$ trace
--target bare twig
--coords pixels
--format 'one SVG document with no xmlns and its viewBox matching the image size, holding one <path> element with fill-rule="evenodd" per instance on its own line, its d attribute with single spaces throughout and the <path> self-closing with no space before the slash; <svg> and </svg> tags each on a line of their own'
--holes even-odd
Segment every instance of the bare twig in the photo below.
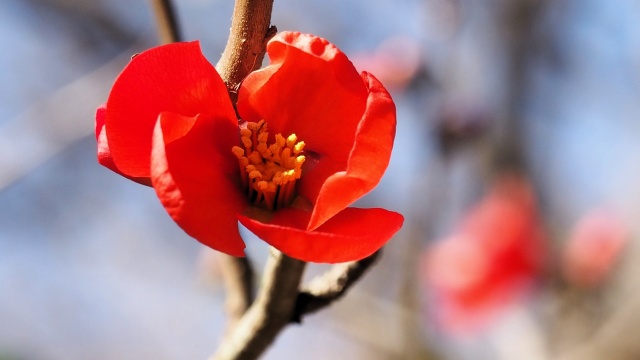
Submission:
<svg viewBox="0 0 640 360">
<path fill-rule="evenodd" d="M 152 6 L 155 14 L 159 39 L 161 44 L 166 44 L 181 41 L 181 37 L 174 10 L 172 5 L 171 0 L 151 0 Z"/>
<path fill-rule="evenodd" d="M 229 317 L 227 326 L 229 331 L 234 328 L 236 324 L 248 309 L 253 301 L 254 297 L 254 283 L 253 278 L 254 274 L 251 262 L 247 257 L 243 258 L 239 258 L 220 253 L 220 259 L 222 275 L 226 290 L 226 309 Z"/>
<path fill-rule="evenodd" d="M 265 52 L 266 42 L 277 33 L 275 26 L 270 26 L 271 13 L 274 0 L 237 0 L 235 4 L 231 27 L 231 32 L 223 54 L 216 67 L 228 89 L 233 103 L 237 100 L 237 90 L 241 82 L 250 72 L 261 67 Z"/>
<path fill-rule="evenodd" d="M 237 87 L 248 74 L 261 66 L 265 51 L 266 41 L 275 34 L 275 27 L 270 28 L 270 22 L 273 0 L 237 0 L 235 4 L 231 30 L 226 47 L 216 68 L 227 86 L 234 106 L 237 98 L 236 93 Z M 224 280 L 227 290 L 227 308 L 229 316 L 229 329 L 230 331 L 240 318 L 247 310 L 253 300 L 253 271 L 250 263 L 247 258 L 225 257 L 222 263 Z"/>
<path fill-rule="evenodd" d="M 382 250 L 379 250 L 367 258 L 361 260 L 347 263 L 334 265 L 331 269 L 324 274 L 312 280 L 298 295 L 295 310 L 291 319 L 292 321 L 297 323 L 301 322 L 303 316 L 321 309 L 329 305 L 343 296 L 348 290 L 353 285 L 357 282 L 370 266 L 374 264 L 380 256 Z"/>
<path fill-rule="evenodd" d="M 289 257 L 274 249 L 271 249 L 271 254 L 266 266 L 262 286 L 257 298 L 250 308 L 237 324 L 235 328 L 223 342 L 216 353 L 209 360 L 248 360 L 258 358 L 266 348 L 270 345 L 281 330 L 289 323 L 292 316 L 300 282 L 303 274 L 306 263 Z"/>
</svg>

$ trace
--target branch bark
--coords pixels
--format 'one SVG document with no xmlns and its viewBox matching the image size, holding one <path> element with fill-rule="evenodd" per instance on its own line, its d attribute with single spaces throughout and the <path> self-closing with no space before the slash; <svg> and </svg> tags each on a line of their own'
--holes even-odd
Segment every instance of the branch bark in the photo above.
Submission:
<svg viewBox="0 0 640 360">
<path fill-rule="evenodd" d="M 224 276 L 229 290 L 238 292 L 234 295 L 238 300 L 228 299 L 228 301 L 240 301 L 240 304 L 227 305 L 235 325 L 225 338 L 216 352 L 209 360 L 246 360 L 257 359 L 273 341 L 279 333 L 293 319 L 326 306 L 343 295 L 349 287 L 359 279 L 364 272 L 376 259 L 377 253 L 369 258 L 350 264 L 337 265 L 326 276 L 324 280 L 312 283 L 307 292 L 299 293 L 300 284 L 306 263 L 289 257 L 272 248 L 270 257 L 266 267 L 261 289 L 256 299 L 245 313 L 244 310 L 252 298 L 246 294 L 252 288 L 246 286 L 246 264 L 242 259 L 230 258 L 225 259 L 225 270 L 230 272 Z M 234 106 L 237 100 L 237 89 L 246 76 L 253 71 L 261 67 L 265 53 L 267 41 L 278 31 L 270 23 L 273 0 L 236 0 L 231 27 L 231 31 L 226 47 L 216 68 L 225 83 Z M 301 297 L 308 300 L 300 302 Z"/>
<path fill-rule="evenodd" d="M 161 44 L 166 44 L 181 41 L 181 37 L 174 9 L 170 0 L 151 0 L 152 6 L 155 14 L 158 34 L 159 38 Z"/>
<path fill-rule="evenodd" d="M 382 250 L 379 250 L 370 256 L 361 260 L 347 263 L 334 265 L 331 269 L 324 274 L 312 280 L 298 295 L 295 306 L 295 310 L 291 319 L 294 323 L 300 323 L 304 316 L 328 306 L 346 294 L 350 287 L 356 283 L 373 264 L 377 261 L 381 254 Z"/>
<path fill-rule="evenodd" d="M 237 88 L 244 78 L 251 72 L 261 66 L 265 51 L 266 43 L 275 33 L 275 27 L 270 27 L 270 23 L 273 0 L 237 0 L 234 7 L 231 30 L 227 44 L 221 58 L 217 64 L 216 69 L 227 86 L 234 107 L 237 100 Z M 223 276 L 227 292 L 226 306 L 229 317 L 228 331 L 231 331 L 250 306 L 254 298 L 253 285 L 253 270 L 248 258 L 237 258 L 224 255 L 222 262 Z"/>
<path fill-rule="evenodd" d="M 266 44 L 269 39 L 274 36 L 277 30 L 275 26 L 270 26 L 271 13 L 274 0 L 237 0 L 235 3 L 230 35 L 224 51 L 216 67 L 228 89 L 234 106 L 237 100 L 237 89 L 244 78 L 252 71 L 260 68 L 265 54 Z"/>
<path fill-rule="evenodd" d="M 300 282 L 305 268 L 305 262 L 291 258 L 272 248 L 270 257 L 265 268 L 263 284 L 256 300 L 237 324 L 232 333 L 224 340 L 216 353 L 209 360 L 248 360 L 257 359 L 272 342 L 281 330 L 289 323 L 292 316 Z"/>
<path fill-rule="evenodd" d="M 239 258 L 220 253 L 220 257 L 221 269 L 223 280 L 226 290 L 226 300 L 225 305 L 228 318 L 227 328 L 230 332 L 249 308 L 254 299 L 254 282 L 253 280 L 254 274 L 252 265 L 248 257 Z"/>
</svg>

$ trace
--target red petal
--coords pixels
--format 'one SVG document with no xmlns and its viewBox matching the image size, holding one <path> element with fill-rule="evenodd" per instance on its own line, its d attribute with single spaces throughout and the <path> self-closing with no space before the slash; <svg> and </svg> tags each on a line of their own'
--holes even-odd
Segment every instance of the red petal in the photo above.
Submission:
<svg viewBox="0 0 640 360">
<path fill-rule="evenodd" d="M 395 104 L 382 84 L 374 77 L 367 73 L 363 73 L 363 78 L 367 84 L 369 92 L 366 109 L 359 124 L 354 145 L 348 160 L 346 171 L 338 172 L 326 179 L 315 201 L 315 207 L 308 228 L 313 229 L 322 224 L 344 208 L 348 206 L 377 186 L 389 163 L 395 136 L 396 122 Z M 303 188 L 300 192 L 304 195 L 308 195 Z"/>
<path fill-rule="evenodd" d="M 238 141 L 238 129 L 235 121 L 222 117 L 217 118 L 200 115 L 191 118 L 172 113 L 161 113 L 154 131 L 151 165 L 151 172 L 153 185 L 163 205 L 169 214 L 185 232 L 209 247 L 234 256 L 244 256 L 244 244 L 239 234 L 236 214 L 246 208 L 246 200 L 239 188 L 239 174 L 237 158 L 232 154 L 231 149 Z"/>
<path fill-rule="evenodd" d="M 97 108 L 96 115 L 95 129 L 97 144 L 97 157 L 99 163 L 118 174 L 128 178 L 143 185 L 151 186 L 151 180 L 147 177 L 136 178 L 127 176 L 119 170 L 113 161 L 110 150 L 105 128 L 106 108 L 106 103 Z"/>
<path fill-rule="evenodd" d="M 198 41 L 189 43 L 176 43 L 153 48 L 135 56 L 114 83 L 107 103 L 106 128 L 109 135 L 109 143 L 113 159 L 119 170 L 132 177 L 148 177 L 150 170 L 150 159 L 153 129 L 160 113 L 166 111 L 190 117 L 200 114 L 212 115 L 217 114 L 230 118 L 236 118 L 225 86 L 215 69 L 205 58 L 201 52 Z"/>
<path fill-rule="evenodd" d="M 315 228 L 368 192 L 378 183 L 388 163 L 395 133 L 395 107 L 389 95 L 379 82 L 366 73 L 360 76 L 348 58 L 334 46 L 325 40 L 314 36 L 295 33 L 285 32 L 277 35 L 269 43 L 267 48 L 271 62 L 269 66 L 248 76 L 243 83 L 239 93 L 238 109 L 244 120 L 256 121 L 264 118 L 268 123 L 271 134 L 280 133 L 286 136 L 293 133 L 306 143 L 305 151 L 318 162 L 313 168 L 305 172 L 298 185 L 299 192 L 317 206 L 308 228 Z"/>
<path fill-rule="evenodd" d="M 311 213 L 293 208 L 287 208 L 274 213 L 273 217 L 267 224 L 244 215 L 239 215 L 240 222 L 251 231 L 266 242 L 288 255 L 304 261 L 324 263 L 335 263 L 359 260 L 370 255 L 383 246 L 401 227 L 404 220 L 400 214 L 382 209 L 371 209 L 349 208 L 345 209 L 312 232 L 305 229 Z"/>
</svg>

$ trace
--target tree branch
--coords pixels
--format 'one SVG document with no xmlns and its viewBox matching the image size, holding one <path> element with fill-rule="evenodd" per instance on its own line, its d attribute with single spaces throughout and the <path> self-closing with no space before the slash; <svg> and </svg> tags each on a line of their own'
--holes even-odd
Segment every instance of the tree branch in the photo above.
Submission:
<svg viewBox="0 0 640 360">
<path fill-rule="evenodd" d="M 312 282 L 310 290 L 299 295 L 299 288 L 306 263 L 289 257 L 273 248 L 265 270 L 262 286 L 257 298 L 241 318 L 237 320 L 251 299 L 240 296 L 240 301 L 244 304 L 228 304 L 232 317 L 232 321 L 237 321 L 234 328 L 225 338 L 211 360 L 248 360 L 258 358 L 273 341 L 282 329 L 294 319 L 328 305 L 343 295 L 350 286 L 357 281 L 364 272 L 375 260 L 377 253 L 366 259 L 356 263 L 337 265 L 326 276 L 326 281 Z M 234 106 L 237 100 L 237 89 L 246 76 L 253 71 L 261 67 L 265 52 L 267 41 L 278 31 L 270 23 L 273 0 L 236 0 L 231 27 L 231 31 L 226 47 L 216 68 L 225 83 Z M 224 276 L 240 295 L 244 291 L 246 296 L 247 287 L 243 287 L 242 267 L 249 264 L 240 264 L 238 259 L 229 258 L 225 260 L 233 263 L 227 268 L 234 269 L 234 274 Z M 301 296 L 310 300 L 300 302 Z"/>
<path fill-rule="evenodd" d="M 368 257 L 358 261 L 334 265 L 331 269 L 322 275 L 313 279 L 298 295 L 295 306 L 295 310 L 291 319 L 294 323 L 300 323 L 303 316 L 321 309 L 331 304 L 342 297 L 380 257 L 382 250 L 379 250 Z"/>
<path fill-rule="evenodd" d="M 263 279 L 263 284 L 256 300 L 237 324 L 233 331 L 224 340 L 216 353 L 209 360 L 246 360 L 257 359 L 272 342 L 281 330 L 289 323 L 292 316 L 300 282 L 303 274 L 306 263 L 302 261 L 291 258 L 272 248 Z"/>
<path fill-rule="evenodd" d="M 181 41 L 181 37 L 174 10 L 172 5 L 171 0 L 151 0 L 152 6 L 155 14 L 159 39 L 161 44 L 166 44 Z"/>
<path fill-rule="evenodd" d="M 234 13 L 232 18 L 231 31 L 227 44 L 221 58 L 215 67 L 228 87 L 234 107 L 237 99 L 237 89 L 244 78 L 251 72 L 261 67 L 265 52 L 266 42 L 275 35 L 277 29 L 270 24 L 273 0 L 237 0 L 234 7 Z"/>
<path fill-rule="evenodd" d="M 252 265 L 250 261 L 247 257 L 239 258 L 220 253 L 221 271 L 226 290 L 226 299 L 225 306 L 229 318 L 227 327 L 230 332 L 250 306 L 254 299 L 254 283 L 253 278 L 254 274 Z"/>
<path fill-rule="evenodd" d="M 260 67 L 264 58 L 266 42 L 275 34 L 275 27 L 270 27 L 270 23 L 273 0 L 237 0 L 235 4 L 230 35 L 225 49 L 216 67 L 227 87 L 234 107 L 237 99 L 236 91 L 242 80 L 252 71 Z M 247 310 L 253 301 L 253 270 L 248 258 L 237 258 L 229 256 L 224 256 L 222 262 L 222 271 L 227 291 L 227 297 L 226 306 L 229 317 L 228 329 L 231 330 Z"/>
</svg>

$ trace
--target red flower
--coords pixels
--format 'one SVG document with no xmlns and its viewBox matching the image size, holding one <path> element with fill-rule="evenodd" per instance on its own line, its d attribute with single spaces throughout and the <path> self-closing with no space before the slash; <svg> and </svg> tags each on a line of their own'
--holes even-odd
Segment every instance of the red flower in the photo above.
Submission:
<svg viewBox="0 0 640 360">
<path fill-rule="evenodd" d="M 603 283 L 612 272 L 629 240 L 629 231 L 626 225 L 615 213 L 596 208 L 581 218 L 572 230 L 569 238 L 563 250 L 562 268 L 564 277 L 571 283 L 577 286 L 585 288 L 594 288 Z"/>
<path fill-rule="evenodd" d="M 486 197 L 474 207 L 454 234 L 436 245 L 424 260 L 426 280 L 433 289 L 439 303 L 438 316 L 444 325 L 453 330 L 469 330 L 481 325 L 499 309 L 512 302 L 531 287 L 541 269 L 542 263 L 543 240 L 540 225 L 537 219 L 535 203 L 531 189 L 527 182 L 518 177 L 507 177 L 500 180 Z"/>
<path fill-rule="evenodd" d="M 365 72 L 359 74 L 345 55 L 325 40 L 311 35 L 286 32 L 276 35 L 266 47 L 272 64 L 247 76 L 239 90 L 238 110 L 241 120 L 237 118 L 225 86 L 215 69 L 202 55 L 198 42 L 172 44 L 153 48 L 134 57 L 115 82 L 105 107 L 97 111 L 98 162 L 120 174 L 141 183 L 151 183 L 167 212 L 190 235 L 206 245 L 234 256 L 243 256 L 244 243 L 238 232 L 237 221 L 268 243 L 292 257 L 313 262 L 343 262 L 366 257 L 384 245 L 402 226 L 403 216 L 383 209 L 363 209 L 347 207 L 375 187 L 387 168 L 395 134 L 395 106 L 387 91 L 373 76 Z"/>
</svg>

